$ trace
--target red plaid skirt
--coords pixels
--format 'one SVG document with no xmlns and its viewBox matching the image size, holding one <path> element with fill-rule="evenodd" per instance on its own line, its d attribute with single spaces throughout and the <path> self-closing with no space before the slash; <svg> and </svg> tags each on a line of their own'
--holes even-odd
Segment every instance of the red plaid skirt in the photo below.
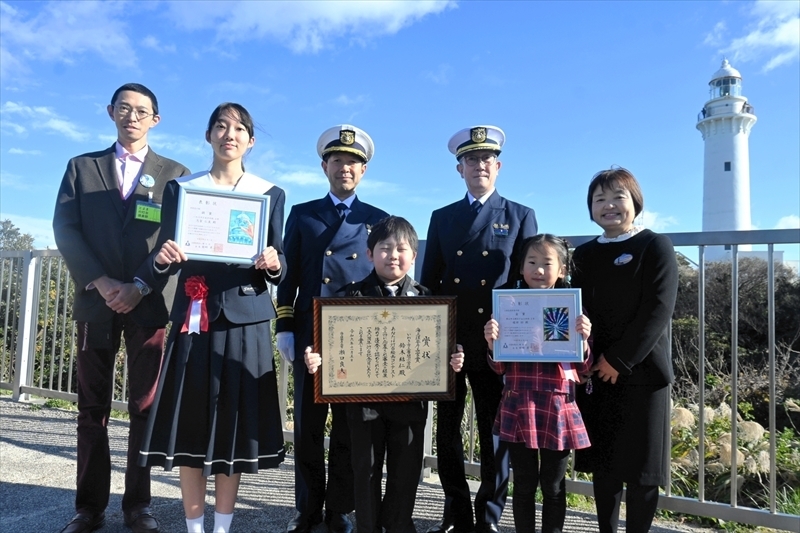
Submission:
<svg viewBox="0 0 800 533">
<path fill-rule="evenodd" d="M 557 450 L 578 449 L 590 447 L 589 438 L 580 412 L 572 395 L 565 393 L 559 393 L 530 390 L 503 390 L 503 396 L 492 432 L 502 440 L 511 442 L 524 443 L 528 448 Z"/>
</svg>

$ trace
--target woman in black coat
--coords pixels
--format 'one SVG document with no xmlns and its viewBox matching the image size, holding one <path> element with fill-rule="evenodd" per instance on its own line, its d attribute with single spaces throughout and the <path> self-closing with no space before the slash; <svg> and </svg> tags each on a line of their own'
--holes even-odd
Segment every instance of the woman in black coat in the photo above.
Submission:
<svg viewBox="0 0 800 533">
<path fill-rule="evenodd" d="M 575 272 L 572 285 L 582 289 L 582 301 L 593 326 L 594 376 L 577 397 L 590 436 L 591 448 L 577 451 L 576 469 L 592 473 L 600 533 L 616 532 L 623 484 L 627 485 L 626 533 L 648 532 L 658 504 L 658 487 L 667 484 L 669 464 L 670 385 L 674 379 L 668 341 L 668 326 L 674 309 L 678 280 L 676 257 L 670 239 L 632 223 L 643 209 L 643 196 L 635 177 L 626 169 L 616 168 L 596 174 L 588 189 L 587 202 L 591 218 L 604 230 L 601 236 L 576 248 L 574 255 Z"/>
</svg>

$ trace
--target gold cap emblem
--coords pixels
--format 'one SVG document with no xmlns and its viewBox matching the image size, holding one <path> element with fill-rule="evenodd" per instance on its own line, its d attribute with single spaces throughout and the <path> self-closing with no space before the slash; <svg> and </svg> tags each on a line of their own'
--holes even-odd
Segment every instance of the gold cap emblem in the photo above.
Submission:
<svg viewBox="0 0 800 533">
<path fill-rule="evenodd" d="M 472 128 L 471 133 L 471 138 L 473 142 L 477 143 L 481 143 L 485 141 L 487 137 L 486 134 L 486 129 L 483 127 L 479 127 L 475 128 Z"/>
<path fill-rule="evenodd" d="M 348 130 L 340 130 L 340 142 L 345 145 L 352 145 L 355 140 L 355 132 Z"/>
</svg>

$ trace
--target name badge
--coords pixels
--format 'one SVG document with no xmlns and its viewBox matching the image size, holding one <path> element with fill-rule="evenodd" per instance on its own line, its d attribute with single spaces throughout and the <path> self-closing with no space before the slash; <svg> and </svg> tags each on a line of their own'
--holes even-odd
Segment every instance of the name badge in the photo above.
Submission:
<svg viewBox="0 0 800 533">
<path fill-rule="evenodd" d="M 502 224 L 495 223 L 493 226 L 493 232 L 495 236 L 502 237 L 508 237 L 509 233 L 509 224 Z"/>
<path fill-rule="evenodd" d="M 161 223 L 161 205 L 140 200 L 136 202 L 135 220 L 149 221 L 157 223 Z"/>
</svg>

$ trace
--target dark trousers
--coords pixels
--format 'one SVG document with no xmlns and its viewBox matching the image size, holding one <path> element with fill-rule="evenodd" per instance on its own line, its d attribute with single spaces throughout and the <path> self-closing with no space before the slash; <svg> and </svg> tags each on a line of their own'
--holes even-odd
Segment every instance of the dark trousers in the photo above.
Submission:
<svg viewBox="0 0 800 533">
<path fill-rule="evenodd" d="M 498 480 L 503 488 L 507 485 L 509 470 L 507 449 L 492 432 L 503 388 L 501 378 L 490 369 L 486 360 L 486 343 L 484 338 L 459 339 L 465 351 L 465 365 L 461 372 L 456 374 L 456 400 L 437 402 L 437 427 L 436 436 L 438 471 L 445 495 L 444 522 L 455 524 L 456 528 L 469 531 L 474 526 L 470 493 L 465 474 L 461 423 L 464 415 L 466 395 L 466 378 L 470 380 L 476 407 L 476 414 L 480 445 L 481 483 L 475 499 L 475 519 L 478 524 L 498 524 L 505 503 L 506 490 L 496 491 Z"/>
<path fill-rule="evenodd" d="M 416 533 L 412 516 L 423 462 L 425 420 L 409 421 L 405 417 L 382 414 L 373 420 L 365 421 L 361 404 L 347 404 L 347 410 L 352 446 L 352 462 L 354 474 L 355 502 L 357 533 L 382 533 L 384 527 L 387 533 Z M 385 454 L 387 467 L 386 492 L 382 499 L 382 473 Z"/>
<path fill-rule="evenodd" d="M 128 387 L 128 407 L 130 418 L 125 486 L 121 507 L 126 514 L 150 505 L 150 468 L 136 466 L 150 408 L 153 402 L 163 358 L 165 328 L 148 328 L 139 326 L 125 315 L 117 314 L 110 323 L 94 323 L 78 322 L 77 394 L 78 398 L 78 426 L 76 511 L 96 514 L 105 510 L 109 502 L 111 466 L 107 427 L 110 413 L 114 384 L 114 365 L 123 334 L 127 353 Z"/>
<path fill-rule="evenodd" d="M 342 403 L 330 405 L 333 417 L 328 456 L 328 479 L 326 491 L 326 474 L 324 436 L 329 404 L 314 404 L 314 382 L 305 365 L 303 353 L 311 338 L 296 335 L 296 353 L 293 366 L 294 376 L 294 439 L 295 461 L 295 495 L 297 511 L 314 522 L 321 521 L 323 504 L 328 511 L 336 513 L 350 513 L 354 508 L 354 490 L 350 451 L 350 437 L 345 407 Z"/>
<path fill-rule="evenodd" d="M 514 475 L 513 513 L 516 533 L 536 533 L 535 525 L 536 505 L 535 498 L 537 486 L 541 486 L 543 497 L 541 533 L 560 533 L 564 526 L 566 510 L 566 490 L 565 477 L 570 451 L 566 450 L 561 451 L 544 449 L 539 450 L 527 448 L 524 443 L 507 443 Z"/>
<path fill-rule="evenodd" d="M 657 508 L 659 496 L 659 487 L 655 485 L 642 485 L 627 483 L 626 492 L 626 533 L 647 533 L 650 529 Z M 593 473 L 593 487 L 600 533 L 616 533 L 618 528 L 620 506 L 623 489 L 623 480 L 604 474 Z"/>
</svg>

